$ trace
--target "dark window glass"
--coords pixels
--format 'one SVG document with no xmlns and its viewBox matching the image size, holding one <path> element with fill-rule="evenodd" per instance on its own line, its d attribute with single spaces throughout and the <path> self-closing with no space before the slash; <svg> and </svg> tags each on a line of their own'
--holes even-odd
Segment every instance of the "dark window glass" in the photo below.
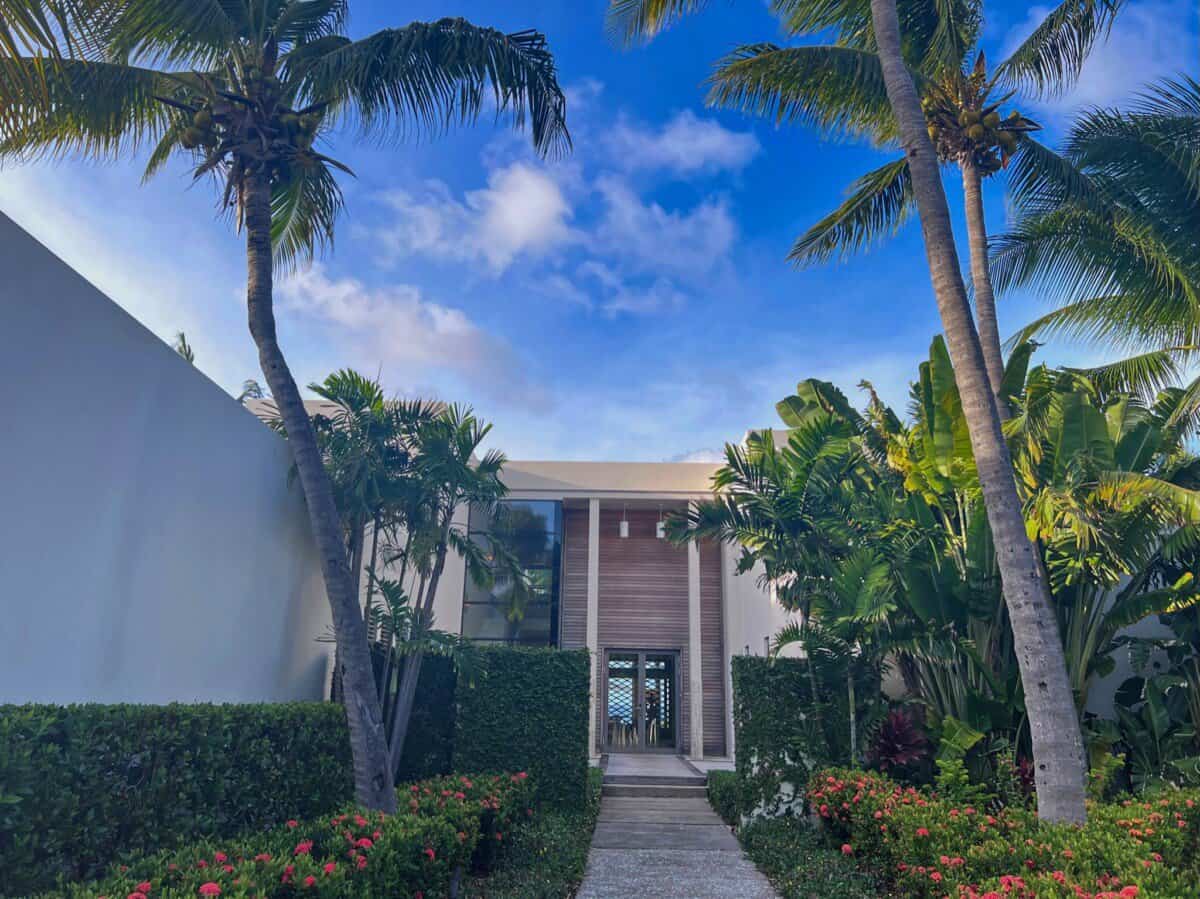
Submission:
<svg viewBox="0 0 1200 899">
<path fill-rule="evenodd" d="M 504 501 L 490 514 L 478 509 L 471 509 L 469 524 L 470 538 L 489 552 L 495 540 L 503 544 L 514 555 L 531 582 L 533 595 L 523 611 L 513 609 L 511 585 L 507 578 L 498 575 L 490 587 L 479 587 L 468 578 L 465 586 L 462 631 L 465 636 L 478 640 L 539 645 L 557 645 L 558 631 L 559 568 L 561 552 L 561 503 L 549 501 Z"/>
</svg>

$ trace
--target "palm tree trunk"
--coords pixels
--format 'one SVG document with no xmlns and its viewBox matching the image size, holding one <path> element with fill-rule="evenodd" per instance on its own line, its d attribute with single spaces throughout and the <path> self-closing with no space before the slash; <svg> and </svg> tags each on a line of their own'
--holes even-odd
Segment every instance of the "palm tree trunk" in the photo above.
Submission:
<svg viewBox="0 0 1200 899">
<path fill-rule="evenodd" d="M 896 118 L 911 174 L 934 291 L 957 381 L 995 547 L 1014 638 L 1031 730 L 1040 818 L 1052 821 L 1084 821 L 1086 814 L 1084 803 L 1085 762 L 1080 731 L 1055 617 L 1036 555 L 1025 533 L 1021 505 L 1016 491 L 1011 461 L 961 275 L 946 198 L 914 84 L 902 57 L 896 0 L 871 0 L 872 18 L 886 90 Z"/>
<path fill-rule="evenodd" d="M 401 759 L 413 708 L 415 704 L 415 695 L 424 653 L 420 649 L 406 656 L 400 687 L 397 694 L 389 748 L 392 770 L 397 771 Z M 420 595 L 413 626 L 421 633 L 428 627 L 440 577 L 444 568 L 451 517 L 447 516 L 435 563 L 428 582 Z"/>
<path fill-rule="evenodd" d="M 988 264 L 988 241 L 982 196 L 982 181 L 980 173 L 973 160 L 968 158 L 961 163 L 964 192 L 965 215 L 967 224 L 970 268 L 975 302 L 975 311 L 979 337 L 991 389 L 996 398 L 997 409 L 1002 421 L 1011 417 L 1007 402 L 1000 394 L 1004 371 L 1004 364 L 995 305 L 995 299 Z"/>
<path fill-rule="evenodd" d="M 246 227 L 248 273 L 247 296 L 249 329 L 259 351 L 260 363 L 282 418 L 303 490 L 320 562 L 342 664 L 343 701 L 346 710 L 353 760 L 356 801 L 371 809 L 392 813 L 396 810 L 396 798 L 364 624 L 348 565 L 343 533 L 330 482 L 319 453 L 314 432 L 297 387 L 278 344 L 273 309 L 273 266 L 271 236 L 270 188 L 263 176 L 254 172 L 247 176 L 242 197 Z"/>
<path fill-rule="evenodd" d="M 380 520 L 380 516 L 378 512 L 372 517 L 372 533 L 371 552 L 367 572 L 368 577 L 366 598 L 364 605 L 364 615 L 369 612 L 373 599 L 376 575 L 376 569 L 378 557 L 378 551 Z M 369 639 L 377 639 L 378 635 L 369 631 Z"/>
<path fill-rule="evenodd" d="M 850 762 L 852 766 L 858 764 L 857 738 L 856 703 L 854 669 L 852 662 L 847 669 L 847 680 L 849 715 Z"/>
</svg>

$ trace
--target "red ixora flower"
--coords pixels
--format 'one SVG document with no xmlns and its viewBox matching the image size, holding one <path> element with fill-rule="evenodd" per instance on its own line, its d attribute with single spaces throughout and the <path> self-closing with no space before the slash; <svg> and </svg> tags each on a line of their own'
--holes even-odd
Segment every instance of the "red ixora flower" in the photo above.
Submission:
<svg viewBox="0 0 1200 899">
<path fill-rule="evenodd" d="M 359 870 L 365 869 L 368 863 L 366 856 L 359 856 L 356 862 L 356 865 Z"/>
<path fill-rule="evenodd" d="M 313 846 L 313 840 L 305 840 L 296 845 L 294 852 L 294 855 L 310 854 Z"/>
<path fill-rule="evenodd" d="M 841 845 L 841 852 L 845 855 L 850 855 L 853 853 L 853 849 L 851 845 L 847 843 Z"/>
<path fill-rule="evenodd" d="M 355 845 L 360 848 L 368 849 L 373 847 L 373 842 L 370 838 L 364 837 L 356 841 Z"/>
<path fill-rule="evenodd" d="M 332 862 L 324 864 L 323 870 L 326 875 L 330 875 L 336 872 L 336 863 Z"/>
<path fill-rule="evenodd" d="M 148 899 L 145 893 L 140 891 L 136 891 L 128 894 L 127 899 Z"/>
<path fill-rule="evenodd" d="M 136 891 L 144 893 L 148 893 L 151 891 L 152 885 L 150 881 L 143 881 L 136 886 Z"/>
<path fill-rule="evenodd" d="M 929 833 L 928 829 L 924 827 L 917 828 L 916 835 L 919 837 L 928 837 Z"/>
<path fill-rule="evenodd" d="M 221 895 L 221 888 L 214 882 L 206 882 L 199 887 L 198 892 L 200 896 L 216 896 Z"/>
<path fill-rule="evenodd" d="M 286 822 L 286 826 L 290 829 L 295 829 L 300 823 L 294 819 L 290 819 Z"/>
<path fill-rule="evenodd" d="M 305 879 L 304 883 L 306 887 L 311 888 L 316 884 L 316 879 L 313 875 L 308 875 Z"/>
<path fill-rule="evenodd" d="M 218 863 L 222 863 L 226 862 L 228 857 L 225 853 L 217 851 L 219 852 L 214 853 L 214 860 Z"/>
<path fill-rule="evenodd" d="M 432 862 L 436 857 L 435 851 L 430 847 L 424 848 L 424 853 Z"/>
</svg>

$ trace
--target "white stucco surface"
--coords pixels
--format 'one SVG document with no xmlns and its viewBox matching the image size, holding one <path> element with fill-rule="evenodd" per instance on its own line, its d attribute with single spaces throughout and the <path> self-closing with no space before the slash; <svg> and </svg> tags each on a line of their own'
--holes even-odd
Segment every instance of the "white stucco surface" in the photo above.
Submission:
<svg viewBox="0 0 1200 899">
<path fill-rule="evenodd" d="M 0 378 L 6 389 L 6 414 L 0 438 L 0 702 L 96 702 L 237 701 L 321 698 L 328 665 L 328 645 L 316 642 L 330 619 L 299 488 L 287 485 L 287 444 L 214 384 L 7 218 L 0 217 Z M 229 340 L 250 340 L 247 334 L 230 334 Z"/>
</svg>

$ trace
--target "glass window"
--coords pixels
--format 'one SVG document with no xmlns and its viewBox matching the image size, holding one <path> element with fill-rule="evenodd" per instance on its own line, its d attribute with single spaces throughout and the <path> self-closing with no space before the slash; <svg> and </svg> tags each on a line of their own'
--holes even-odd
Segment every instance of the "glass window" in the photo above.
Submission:
<svg viewBox="0 0 1200 899">
<path fill-rule="evenodd" d="M 514 608 L 511 581 L 498 571 L 491 586 L 479 587 L 468 578 L 465 588 L 462 627 L 463 635 L 477 640 L 538 645 L 558 645 L 558 600 L 561 547 L 561 506 L 560 502 L 515 500 L 501 502 L 490 513 L 477 508 L 471 510 L 469 524 L 470 537 L 489 554 L 498 542 L 514 555 L 532 585 L 532 595 L 522 610 Z"/>
</svg>

